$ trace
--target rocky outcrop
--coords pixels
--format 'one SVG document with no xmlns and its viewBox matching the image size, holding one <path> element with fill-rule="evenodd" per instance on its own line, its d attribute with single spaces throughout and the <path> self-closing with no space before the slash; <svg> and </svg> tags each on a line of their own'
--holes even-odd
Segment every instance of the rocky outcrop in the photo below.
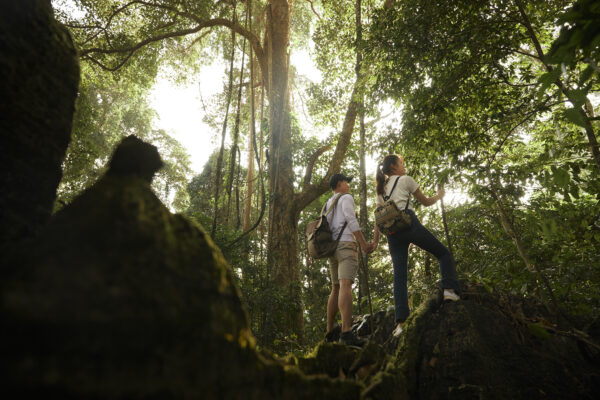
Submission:
<svg viewBox="0 0 600 400">
<path fill-rule="evenodd" d="M 76 52 L 67 31 L 54 20 L 49 0 L 0 1 L 0 4 L 0 185 L 0 244 L 32 236 L 46 223 L 52 211 L 58 185 L 62 176 L 61 165 L 69 142 L 74 106 L 79 79 L 79 70 Z"/>
<path fill-rule="evenodd" d="M 455 302 L 442 302 L 440 293 L 435 294 L 407 319 L 404 332 L 398 339 L 390 336 L 394 326 L 393 313 L 376 313 L 373 340 L 363 349 L 352 348 L 335 343 L 321 343 L 309 357 L 296 359 L 292 364 L 307 374 L 321 374 L 360 382 L 363 387 L 361 398 L 369 399 L 593 399 L 600 388 L 600 355 L 593 338 L 580 331 L 557 326 L 551 313 L 531 299 L 526 300 L 495 292 L 490 293 L 481 286 L 465 283 L 461 301 Z M 358 318 L 353 328 L 356 332 L 370 335 L 369 316 Z"/>
</svg>

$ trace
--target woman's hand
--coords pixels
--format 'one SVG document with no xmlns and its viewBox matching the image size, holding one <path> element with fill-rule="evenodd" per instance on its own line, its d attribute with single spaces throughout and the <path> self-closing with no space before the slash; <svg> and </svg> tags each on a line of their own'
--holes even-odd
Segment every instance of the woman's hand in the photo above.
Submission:
<svg viewBox="0 0 600 400">
<path fill-rule="evenodd" d="M 370 243 L 371 249 L 370 253 L 371 252 L 374 252 L 378 246 L 378 242 L 377 241 L 373 241 Z"/>
</svg>

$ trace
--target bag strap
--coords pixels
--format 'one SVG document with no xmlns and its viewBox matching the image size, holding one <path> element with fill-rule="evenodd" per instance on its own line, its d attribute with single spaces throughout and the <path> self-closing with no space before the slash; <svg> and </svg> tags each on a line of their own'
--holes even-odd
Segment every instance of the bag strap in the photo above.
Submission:
<svg viewBox="0 0 600 400">
<path fill-rule="evenodd" d="M 383 198 L 384 202 L 390 199 L 393 192 L 397 184 L 400 177 L 398 177 L 395 182 L 388 196 L 383 196 Z M 406 211 L 408 208 L 410 200 L 410 197 L 411 193 L 409 192 L 407 201 L 405 207 L 404 211 Z"/>
<path fill-rule="evenodd" d="M 349 222 L 345 221 L 336 240 L 338 243 L 340 239 L 348 223 Z M 337 204 L 338 200 L 345 194 L 340 194 L 334 201 L 330 209 L 334 209 Z M 335 210 L 334 211 L 335 213 Z"/>
<path fill-rule="evenodd" d="M 327 205 L 327 201 L 322 209 L 321 216 L 327 216 L 332 210 L 335 211 L 335 209 L 339 200 L 344 194 L 340 193 L 334 199 L 329 209 L 324 215 L 325 210 Z M 336 241 L 339 241 L 348 223 L 349 222 L 345 221 L 339 234 Z"/>
<path fill-rule="evenodd" d="M 340 194 L 337 194 L 327 212 L 325 212 L 327 206 L 327 202 L 325 203 L 321 212 L 321 216 L 327 216 L 333 210 L 335 210 L 335 208 L 340 198 L 345 194 L 342 193 L 338 193 Z"/>
<path fill-rule="evenodd" d="M 391 190 L 389 195 L 387 196 L 383 196 L 383 198 L 384 202 L 388 200 L 391 196 L 397 184 L 399 179 L 400 179 L 400 175 L 396 180 Z"/>
<path fill-rule="evenodd" d="M 337 239 L 335 240 L 339 242 L 340 239 L 348 223 L 349 222 L 345 221 L 339 234 L 338 235 Z"/>
</svg>

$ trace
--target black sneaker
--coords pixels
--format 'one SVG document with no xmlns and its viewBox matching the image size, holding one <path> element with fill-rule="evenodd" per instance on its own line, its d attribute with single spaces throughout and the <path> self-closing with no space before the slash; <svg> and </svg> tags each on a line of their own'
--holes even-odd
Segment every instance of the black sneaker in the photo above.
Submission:
<svg viewBox="0 0 600 400">
<path fill-rule="evenodd" d="M 334 342 L 336 341 L 335 336 L 336 338 L 336 334 L 335 330 L 333 330 L 331 331 L 326 333 L 325 338 L 325 342 L 330 343 Z"/>
<path fill-rule="evenodd" d="M 347 331 L 349 332 L 342 332 L 340 335 L 339 343 L 344 344 L 349 346 L 353 346 L 362 347 L 366 342 L 366 340 L 362 339 L 356 337 L 352 331 Z"/>
</svg>

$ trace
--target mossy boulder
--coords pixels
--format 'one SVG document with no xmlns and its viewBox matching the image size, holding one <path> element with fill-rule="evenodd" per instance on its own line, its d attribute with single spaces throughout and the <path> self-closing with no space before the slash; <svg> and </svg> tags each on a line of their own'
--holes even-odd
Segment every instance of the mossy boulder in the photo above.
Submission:
<svg viewBox="0 0 600 400">
<path fill-rule="evenodd" d="M 309 378 L 278 363 L 265 361 L 257 353 L 231 269 L 203 229 L 180 215 L 173 215 L 152 192 L 148 177 L 161 164 L 156 149 L 130 136 L 116 151 L 124 160 L 114 159 L 107 174 L 77 199 L 54 216 L 38 238 L 23 243 L 13 251 L 3 270 L 1 314 L 4 326 L 1 343 L 3 385 L 27 395 L 48 398 L 199 398 L 210 399 L 233 398 L 359 398 L 360 388 L 356 383 L 319 377 Z M 132 151 L 137 154 L 137 162 L 127 166 Z"/>
<path fill-rule="evenodd" d="M 549 315 L 544 307 L 531 306 L 531 301 L 497 293 L 489 293 L 480 286 L 467 285 L 460 302 L 441 302 L 440 296 L 434 296 L 409 318 L 393 361 L 387 370 L 406 382 L 410 398 L 441 399 L 445 398 L 460 399 L 543 399 L 550 398 L 573 399 L 592 399 L 599 388 L 600 370 L 586 359 L 575 337 L 567 327 L 559 328 L 545 318 Z M 528 327 L 533 323 L 546 334 L 536 334 Z"/>
<path fill-rule="evenodd" d="M 0 232 L 0 243 L 5 243 L 32 236 L 46 223 L 52 212 L 58 185 L 62 175 L 61 166 L 70 138 L 74 106 L 79 80 L 79 69 L 77 55 L 68 31 L 55 21 L 49 0 L 0 1 L 0 108 L 0 134 L 2 141 L 0 148 Z"/>
<path fill-rule="evenodd" d="M 321 374 L 340 377 L 360 383 L 363 387 L 360 398 L 376 400 L 445 399 L 592 399 L 600 388 L 600 372 L 597 348 L 592 337 L 569 326 L 559 324 L 553 313 L 533 298 L 525 299 L 498 292 L 489 292 L 479 285 L 463 281 L 464 291 L 459 302 L 442 302 L 441 290 L 436 290 L 406 321 L 403 333 L 396 339 L 391 334 L 395 324 L 393 312 L 380 312 L 374 315 L 374 333 L 370 335 L 369 316 L 356 318 L 352 330 L 370 340 L 364 348 L 356 349 L 333 343 L 321 343 L 306 358 L 298 358 L 298 366 L 305 374 Z"/>
</svg>

